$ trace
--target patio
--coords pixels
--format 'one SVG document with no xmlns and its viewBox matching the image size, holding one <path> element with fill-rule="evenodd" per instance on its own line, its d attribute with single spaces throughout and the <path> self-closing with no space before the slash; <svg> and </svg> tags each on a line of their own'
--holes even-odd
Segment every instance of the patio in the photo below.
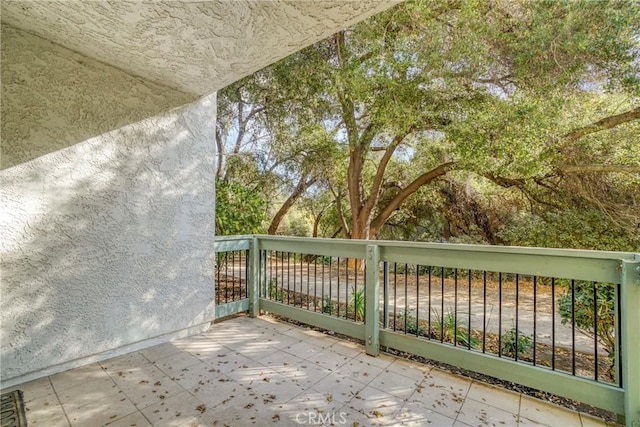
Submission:
<svg viewBox="0 0 640 427">
<path fill-rule="evenodd" d="M 207 332 L 54 375 L 14 387 L 24 391 L 28 422 L 33 426 L 184 426 L 327 425 L 367 426 L 371 425 L 456 426 L 505 425 L 606 426 L 604 421 L 515 393 L 385 354 L 375 357 L 367 356 L 363 346 L 266 317 L 254 318 L 240 316 L 214 325 Z"/>
</svg>

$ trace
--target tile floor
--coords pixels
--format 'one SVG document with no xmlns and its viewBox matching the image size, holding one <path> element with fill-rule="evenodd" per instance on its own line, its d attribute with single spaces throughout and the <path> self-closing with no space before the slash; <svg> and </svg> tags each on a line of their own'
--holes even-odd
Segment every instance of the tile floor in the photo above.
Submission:
<svg viewBox="0 0 640 427">
<path fill-rule="evenodd" d="M 360 345 L 264 317 L 257 319 L 239 317 L 214 325 L 208 332 L 30 382 L 16 387 L 24 390 L 29 426 L 36 426 L 238 426 L 267 425 L 290 426 L 311 425 L 378 426 L 514 426 L 519 425 L 578 426 L 607 426 L 601 420 L 420 364 L 383 354 L 375 358 L 366 355 Z"/>
</svg>

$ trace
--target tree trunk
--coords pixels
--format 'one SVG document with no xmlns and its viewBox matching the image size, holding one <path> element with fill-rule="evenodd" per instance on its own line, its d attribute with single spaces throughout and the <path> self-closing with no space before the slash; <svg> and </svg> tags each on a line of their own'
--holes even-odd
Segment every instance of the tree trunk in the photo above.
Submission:
<svg viewBox="0 0 640 427">
<path fill-rule="evenodd" d="M 317 179 L 313 177 L 307 180 L 307 176 L 302 176 L 300 180 L 294 190 L 280 208 L 274 217 L 268 229 L 268 234 L 272 235 L 276 234 L 278 228 L 281 222 L 285 215 L 286 215 L 297 199 L 299 199 L 304 193 Z"/>
</svg>

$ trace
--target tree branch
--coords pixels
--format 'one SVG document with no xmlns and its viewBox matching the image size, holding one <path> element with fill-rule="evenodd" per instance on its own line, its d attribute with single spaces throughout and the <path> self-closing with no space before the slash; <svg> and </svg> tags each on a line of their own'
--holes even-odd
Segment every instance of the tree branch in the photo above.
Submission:
<svg viewBox="0 0 640 427">
<path fill-rule="evenodd" d="M 562 137 L 563 142 L 561 149 L 565 148 L 567 144 L 575 141 L 584 136 L 606 130 L 631 121 L 640 119 L 640 107 L 639 107 L 617 115 L 607 117 L 586 126 L 579 128 L 573 130 Z"/>
<path fill-rule="evenodd" d="M 391 215 L 408 197 L 416 192 L 423 186 L 444 175 L 454 166 L 455 162 L 448 162 L 442 164 L 431 170 L 422 174 L 400 191 L 396 195 L 371 222 L 371 228 L 370 233 L 372 236 L 376 235 L 379 229 Z"/>
<path fill-rule="evenodd" d="M 389 162 L 398 146 L 402 143 L 407 134 L 396 135 L 383 154 L 382 158 L 378 164 L 368 199 L 360 213 L 362 222 L 367 219 L 376 205 L 381 193 L 381 187 L 385 172 Z"/>
<path fill-rule="evenodd" d="M 562 165 L 557 168 L 559 172 L 563 174 L 580 173 L 586 172 L 591 173 L 609 173 L 613 172 L 640 173 L 640 166 L 630 165 Z"/>
<path fill-rule="evenodd" d="M 335 200 L 337 213 L 341 223 L 341 227 L 344 231 L 346 236 L 349 237 L 350 233 L 345 216 L 344 215 L 342 207 L 341 196 L 335 193 L 333 186 L 329 185 L 330 190 L 333 195 Z"/>
</svg>

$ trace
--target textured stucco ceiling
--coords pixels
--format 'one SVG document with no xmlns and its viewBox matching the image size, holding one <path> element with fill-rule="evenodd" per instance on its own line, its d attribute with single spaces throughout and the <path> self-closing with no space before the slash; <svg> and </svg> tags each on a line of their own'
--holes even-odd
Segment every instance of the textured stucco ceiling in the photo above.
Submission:
<svg viewBox="0 0 640 427">
<path fill-rule="evenodd" d="M 395 4 L 397 0 L 317 1 L 305 0 L 278 1 L 256 0 L 221 0 L 200 2 L 182 1 L 149 2 L 133 1 L 60 1 L 2 0 L 2 22 L 27 31 L 85 55 L 155 82 L 195 95 L 204 95 L 219 89 L 279 59 Z"/>
</svg>

